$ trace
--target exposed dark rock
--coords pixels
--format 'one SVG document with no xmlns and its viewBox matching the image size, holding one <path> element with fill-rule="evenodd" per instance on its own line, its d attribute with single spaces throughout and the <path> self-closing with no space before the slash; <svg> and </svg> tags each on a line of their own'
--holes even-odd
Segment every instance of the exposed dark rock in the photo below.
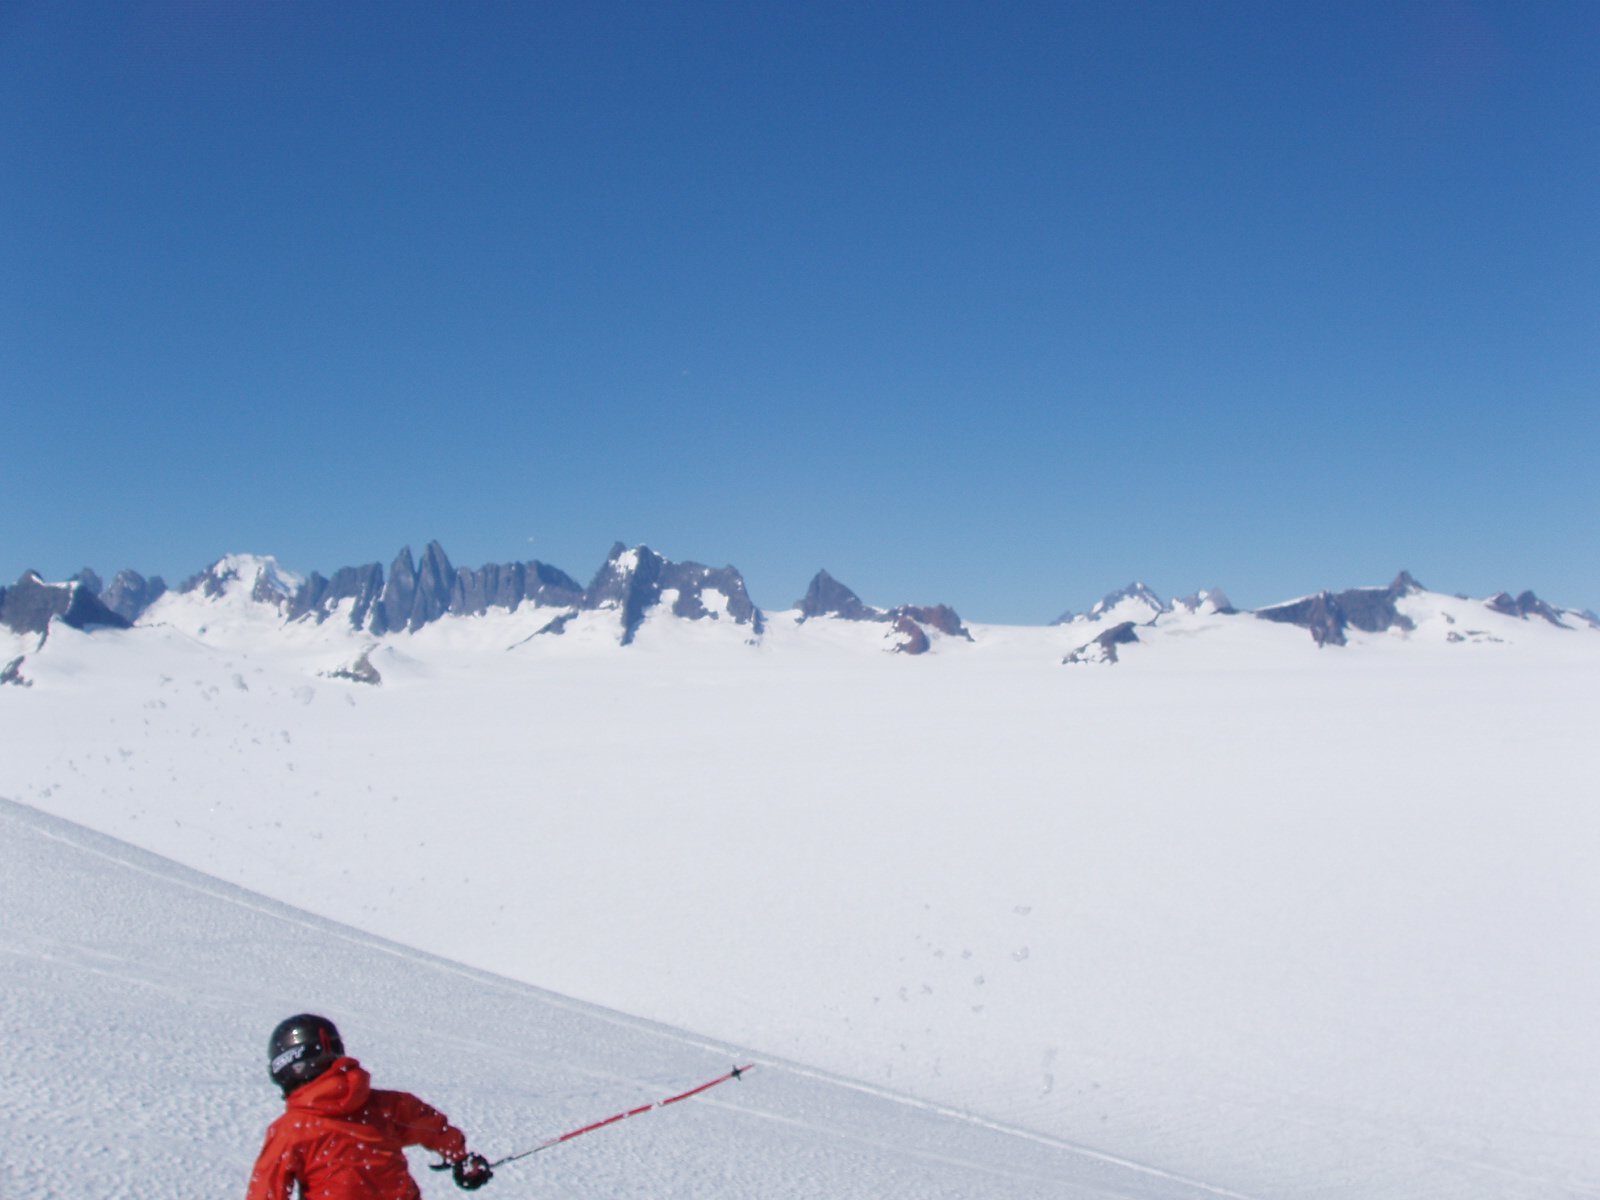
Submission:
<svg viewBox="0 0 1600 1200">
<path fill-rule="evenodd" d="M 623 629 L 622 645 L 631 644 L 650 609 L 660 604 L 668 591 L 675 593 L 671 611 L 677 616 L 693 619 L 720 619 L 719 609 L 705 605 L 705 593 L 715 591 L 725 597 L 727 615 L 737 624 L 748 624 L 758 637 L 764 630 L 764 617 L 750 600 L 742 577 L 733 566 L 715 569 L 694 562 L 674 563 L 644 546 L 630 550 L 618 541 L 592 581 L 582 601 L 585 609 L 617 608 L 620 612 Z"/>
<path fill-rule="evenodd" d="M 147 580 L 139 573 L 130 569 L 122 569 L 113 579 L 110 585 L 98 597 L 110 609 L 131 623 L 137 621 L 167 590 L 167 586 L 161 576 L 154 576 Z"/>
<path fill-rule="evenodd" d="M 907 617 L 923 626 L 930 627 L 948 636 L 962 638 L 970 642 L 974 640 L 954 609 L 946 605 L 930 606 L 900 606 L 890 613 L 898 620 Z"/>
<path fill-rule="evenodd" d="M 419 564 L 414 560 L 409 545 L 403 548 L 391 566 L 387 582 L 377 603 L 370 624 L 372 632 L 380 634 L 405 630 L 414 632 L 442 616 L 449 610 L 455 572 L 438 541 L 430 541 Z"/>
<path fill-rule="evenodd" d="M 801 621 L 824 616 L 853 621 L 891 623 L 906 639 L 893 647 L 896 652 L 911 654 L 925 653 L 932 647 L 926 631 L 930 628 L 946 635 L 972 641 L 972 637 L 953 608 L 946 605 L 928 606 L 901 605 L 889 610 L 878 609 L 866 604 L 849 588 L 834 578 L 824 569 L 812 579 L 805 596 L 795 604 Z"/>
<path fill-rule="evenodd" d="M 1132 599 L 1141 601 L 1152 610 L 1150 621 L 1172 608 L 1143 582 L 1134 582 L 1126 587 L 1107 594 L 1094 604 L 1086 615 L 1089 620 L 1099 619 L 1121 602 Z M 1053 626 L 1069 624 L 1078 618 L 1069 608 L 1049 624 Z"/>
<path fill-rule="evenodd" d="M 838 581 L 825 570 L 820 570 L 812 579 L 805 596 L 794 605 L 801 615 L 801 620 L 819 616 L 832 616 L 847 620 L 864 621 L 882 621 L 891 619 L 888 613 L 865 605 L 852 590 Z"/>
<path fill-rule="evenodd" d="M 1338 594 L 1335 599 L 1337 609 L 1342 613 L 1345 623 L 1359 630 L 1371 633 L 1382 632 L 1392 628 L 1413 629 L 1415 624 L 1394 607 L 1397 594 L 1389 589 L 1352 589 Z"/>
<path fill-rule="evenodd" d="M 1525 620 L 1535 615 L 1560 628 L 1571 629 L 1561 618 L 1561 614 L 1529 589 L 1514 599 L 1504 592 L 1498 594 L 1486 602 L 1487 606 L 1495 611 Z"/>
<path fill-rule="evenodd" d="M 532 602 L 540 606 L 556 607 L 581 604 L 584 590 L 578 581 L 563 571 L 551 565 L 535 560 L 523 564 L 524 575 L 522 598 L 524 602 Z"/>
<path fill-rule="evenodd" d="M 370 661 L 370 648 L 360 655 L 353 664 L 328 672 L 328 677 L 345 680 L 368 685 L 377 686 L 381 684 L 381 675 Z"/>
<path fill-rule="evenodd" d="M 1407 570 L 1402 570 L 1390 584 L 1388 590 L 1391 595 L 1396 598 L 1406 595 L 1422 593 L 1427 590 L 1424 585 L 1420 584 Z"/>
<path fill-rule="evenodd" d="M 478 569 L 452 568 L 442 547 L 432 541 L 419 565 L 412 559 L 409 547 L 402 549 L 390 571 L 387 587 L 380 563 L 339 569 L 330 581 L 314 571 L 297 592 L 289 607 L 290 620 L 312 615 L 319 623 L 339 604 L 349 599 L 351 625 L 380 634 L 419 627 L 444 615 L 481 615 L 495 607 L 513 610 L 526 602 L 555 607 L 578 604 L 584 595 L 581 585 L 557 568 L 536 561 L 487 565 Z"/>
<path fill-rule="evenodd" d="M 416 566 L 409 545 L 402 548 L 391 566 L 381 595 L 375 606 L 371 623 L 371 631 L 379 635 L 404 629 L 412 611 L 417 584 Z"/>
<path fill-rule="evenodd" d="M 677 594 L 672 610 L 675 616 L 696 620 L 704 618 L 720 619 L 721 612 L 726 611 L 736 624 L 750 624 L 757 635 L 763 631 L 764 617 L 749 597 L 741 574 L 731 566 L 712 568 L 693 563 L 679 564 L 668 562 L 661 576 L 662 590 L 675 590 Z M 707 592 L 718 593 L 724 599 L 712 606 L 706 606 L 705 599 Z"/>
<path fill-rule="evenodd" d="M 252 566 L 256 572 L 250 583 L 251 588 L 250 599 L 256 602 L 265 603 L 286 609 L 292 601 L 292 591 L 278 574 L 272 559 L 259 559 L 246 556 L 225 556 L 180 584 L 177 590 L 180 594 L 189 594 L 198 591 L 206 598 L 213 599 L 222 597 L 230 585 L 243 579 L 242 570 Z"/>
<path fill-rule="evenodd" d="M 449 610 L 455 575 L 454 569 L 441 545 L 436 541 L 430 541 L 417 568 L 416 583 L 411 611 L 407 620 L 407 628 L 413 632 L 440 618 Z"/>
<path fill-rule="evenodd" d="M 352 600 L 350 624 L 359 629 L 366 624 L 383 589 L 383 573 L 380 563 L 371 563 L 363 566 L 339 568 L 329 580 L 316 571 L 307 577 L 291 599 L 286 612 L 289 621 L 311 616 L 319 623 L 328 617 L 336 606 L 346 600 Z"/>
<path fill-rule="evenodd" d="M 258 603 L 278 605 L 286 602 L 289 598 L 277 585 L 276 581 L 270 576 L 268 571 L 258 571 L 251 593 L 251 600 Z"/>
<path fill-rule="evenodd" d="M 893 652 L 915 656 L 926 653 L 931 649 L 931 641 L 927 633 L 917 621 L 908 614 L 903 613 L 893 619 L 893 630 L 901 639 L 892 648 Z"/>
<path fill-rule="evenodd" d="M 1571 628 L 1563 618 L 1565 614 L 1537 596 L 1531 591 L 1526 591 L 1518 597 L 1518 606 L 1526 617 L 1538 616 L 1552 624 L 1562 628 Z"/>
<path fill-rule="evenodd" d="M 1397 610 L 1396 601 L 1402 597 L 1423 590 L 1408 572 L 1402 571 L 1387 588 L 1365 588 L 1351 589 L 1335 594 L 1326 591 L 1300 600 L 1257 610 L 1255 615 L 1261 619 L 1297 625 L 1308 629 L 1317 645 L 1346 645 L 1346 629 L 1353 627 L 1364 632 L 1377 633 L 1396 628 L 1409 631 L 1415 628 L 1414 622 Z"/>
<path fill-rule="evenodd" d="M 1454 643 L 1502 643 L 1503 639 L 1493 636 L 1485 631 L 1468 629 L 1463 632 L 1454 630 L 1448 631 L 1446 635 L 1447 642 Z"/>
<path fill-rule="evenodd" d="M 1117 646 L 1136 643 L 1140 640 L 1136 631 L 1136 622 L 1124 621 L 1104 631 L 1091 641 L 1069 653 L 1063 660 L 1063 664 L 1096 663 L 1114 664 L 1119 661 Z"/>
<path fill-rule="evenodd" d="M 1345 620 L 1332 593 L 1325 591 L 1301 600 L 1257 610 L 1255 614 L 1260 619 L 1295 625 L 1308 629 L 1318 646 L 1347 644 L 1344 634 Z"/>
<path fill-rule="evenodd" d="M 104 587 L 102 580 L 92 568 L 84 567 L 71 578 L 70 582 L 78 583 L 87 589 L 91 594 L 97 598 L 101 597 Z"/>
<path fill-rule="evenodd" d="M 666 561 L 645 546 L 631 552 L 620 542 L 616 542 L 591 583 L 585 596 L 584 607 L 591 610 L 612 607 L 619 609 L 623 628 L 622 645 L 631 644 L 649 608 L 660 602 L 660 577 Z"/>
<path fill-rule="evenodd" d="M 27 688 L 32 686 L 32 681 L 22 676 L 21 669 L 25 656 L 18 656 L 6 664 L 4 668 L 0 670 L 0 685 L 12 685 Z"/>
<path fill-rule="evenodd" d="M 193 575 L 179 584 L 177 590 L 181 594 L 189 594 L 198 590 L 203 595 L 209 598 L 216 598 L 223 595 L 227 583 L 237 578 L 237 569 L 223 565 L 227 560 L 222 560 Z"/>
<path fill-rule="evenodd" d="M 1092 619 L 1101 616 L 1122 602 L 1129 600 L 1139 601 L 1151 609 L 1157 616 L 1169 608 L 1162 599 L 1143 583 L 1137 581 L 1124 588 L 1106 595 L 1091 608 L 1089 615 Z"/>
<path fill-rule="evenodd" d="M 1204 589 L 1186 597 L 1173 601 L 1171 607 L 1176 610 L 1181 610 L 1191 613 L 1198 612 L 1209 603 L 1212 607 L 1213 611 L 1220 615 L 1234 615 L 1238 611 L 1232 604 L 1228 597 L 1219 589 Z"/>
<path fill-rule="evenodd" d="M 573 610 L 559 614 L 535 632 L 533 636 L 546 635 L 559 636 L 565 633 L 567 625 L 577 616 L 577 611 Z"/>
<path fill-rule="evenodd" d="M 47 584 L 36 572 L 28 571 L 13 585 L 0 590 L 0 623 L 19 633 L 46 633 L 52 619 L 58 619 L 70 627 L 81 630 L 96 627 L 127 629 L 131 623 L 108 608 L 81 583 Z"/>
<path fill-rule="evenodd" d="M 473 571 L 465 568 L 457 568 L 451 594 L 450 612 L 459 615 L 481 615 L 493 606 L 513 611 L 525 602 L 554 607 L 574 605 L 582 602 L 583 588 L 579 583 L 555 567 L 535 561 L 524 563 L 490 564 Z"/>
<path fill-rule="evenodd" d="M 216 597 L 222 595 L 224 584 L 223 580 L 215 578 L 209 570 L 203 570 L 181 581 L 176 588 L 177 593 L 187 595 L 199 590 L 208 597 Z"/>
</svg>

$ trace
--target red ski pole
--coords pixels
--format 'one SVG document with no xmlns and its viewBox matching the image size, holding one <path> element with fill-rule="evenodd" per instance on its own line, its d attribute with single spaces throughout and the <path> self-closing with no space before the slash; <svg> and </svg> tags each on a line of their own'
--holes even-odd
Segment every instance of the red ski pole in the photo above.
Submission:
<svg viewBox="0 0 1600 1200">
<path fill-rule="evenodd" d="M 550 1138 L 528 1150 L 498 1159 L 488 1165 L 493 1168 L 533 1155 L 575 1138 L 635 1116 L 644 1114 L 693 1097 L 729 1080 L 737 1080 L 754 1067 L 754 1063 L 735 1067 L 729 1072 L 678 1094 L 621 1112 Z M 448 1164 L 437 1164 L 433 1169 L 448 1169 Z"/>
</svg>

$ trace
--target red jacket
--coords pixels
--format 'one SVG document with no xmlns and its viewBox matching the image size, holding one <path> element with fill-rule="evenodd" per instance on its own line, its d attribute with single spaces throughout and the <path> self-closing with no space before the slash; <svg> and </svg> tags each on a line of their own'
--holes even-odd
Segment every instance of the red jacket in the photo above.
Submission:
<svg viewBox="0 0 1600 1200">
<path fill-rule="evenodd" d="M 354 1058 L 342 1057 L 317 1078 L 289 1094 L 285 1114 L 272 1123 L 249 1183 L 248 1200 L 291 1200 L 294 1183 L 300 1183 L 303 1200 L 420 1200 L 420 1191 L 410 1175 L 402 1147 L 420 1144 L 453 1162 L 467 1154 L 463 1132 L 450 1125 L 446 1117 L 409 1093 L 371 1089 L 370 1076 Z"/>
</svg>

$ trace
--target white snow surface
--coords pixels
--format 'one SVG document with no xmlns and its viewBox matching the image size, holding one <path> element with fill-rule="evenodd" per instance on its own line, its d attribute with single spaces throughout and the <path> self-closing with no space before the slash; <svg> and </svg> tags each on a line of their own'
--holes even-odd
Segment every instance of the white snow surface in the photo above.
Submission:
<svg viewBox="0 0 1600 1200">
<path fill-rule="evenodd" d="M 373 648 L 378 688 L 325 677 L 373 643 L 336 621 L 265 628 L 195 596 L 175 598 L 132 631 L 83 634 L 58 625 L 21 666 L 33 688 L 0 688 L 0 793 L 266 896 L 391 941 L 381 972 L 344 951 L 372 940 L 318 930 L 272 954 L 228 933 L 204 942 L 212 1055 L 238 1055 L 237 1077 L 201 1079 L 211 1106 L 238 1104 L 266 1028 L 301 1006 L 371 1022 L 374 1069 L 415 1067 L 417 1090 L 449 1084 L 490 1131 L 515 1141 L 506 1108 L 553 1103 L 545 1083 L 501 1066 L 486 1035 L 482 1085 L 450 1076 L 451 1054 L 405 1046 L 410 1021 L 453 1039 L 457 1013 L 488 1003 L 437 985 L 440 972 L 530 1007 L 496 1027 L 531 1029 L 593 1003 L 696 1034 L 652 1033 L 715 1053 L 663 1051 L 642 1071 L 576 1033 L 551 1052 L 561 1071 L 668 1089 L 739 1053 L 860 1084 L 786 1126 L 812 1142 L 787 1189 L 632 1157 L 650 1195 L 1185 1195 L 1183 1179 L 1237 1196 L 1360 1199 L 1600 1196 L 1600 968 L 1592 951 L 1599 931 L 1600 634 L 1502 616 L 1475 602 L 1419 592 L 1398 602 L 1418 627 L 1317 650 L 1306 631 L 1237 614 L 1166 612 L 1103 669 L 1061 667 L 1083 629 L 979 626 L 918 659 L 881 653 L 879 626 L 773 620 L 757 645 L 718 622 L 650 618 L 633 647 L 617 647 L 614 614 L 582 614 L 563 636 L 533 637 L 549 610 L 443 621 Z M 935 1118 L 870 1089 L 973 1115 L 995 1143 L 954 1157 L 1018 1170 L 1020 1181 L 905 1166 L 900 1122 Z M 813 1116 L 869 1097 L 882 1158 L 860 1186 L 823 1164 L 839 1128 Z M 121 921 L 95 947 L 133 962 L 182 960 L 187 922 Z M 131 1028 L 122 992 L 63 973 L 54 1000 L 63 1021 Z M 101 1063 L 109 1032 L 51 1066 L 57 1087 L 140 1086 Z M 6 870 L 8 914 L 39 888 L 90 931 L 100 884 L 20 883 Z M 733 1121 L 756 1077 L 706 1109 Z M 587 1184 L 576 1170 L 563 1195 L 636 1194 Z M 111 1164 L 130 1150 L 85 1126 Z M 744 1128 L 708 1134 L 728 1159 Z M 264 1124 L 268 1098 L 232 1125 Z M 515 988 L 483 971 L 576 999 Z"/>
<path fill-rule="evenodd" d="M 7 918 L 0 940 L 7 975 L 0 1002 L 7 1042 L 6 1101 L 0 1108 L 0 1196 L 177 1199 L 241 1195 L 266 1126 L 282 1106 L 265 1073 L 265 1033 L 284 1015 L 307 1008 L 336 1013 L 348 1047 L 374 1074 L 375 1085 L 415 1091 L 448 1113 L 478 1149 L 497 1159 L 619 1111 L 662 1099 L 727 1072 L 741 1051 L 462 967 L 273 902 L 24 806 L 0 800 L 0 882 Z M 877 1200 L 888 1195 L 1029 1200 L 1066 1196 L 1202 1200 L 1227 1191 L 939 1108 L 771 1059 L 735 1083 L 594 1133 L 502 1169 L 485 1195 L 775 1197 Z M 431 1156 L 414 1150 L 412 1168 L 427 1197 L 460 1195 L 447 1178 L 424 1169 Z"/>
</svg>

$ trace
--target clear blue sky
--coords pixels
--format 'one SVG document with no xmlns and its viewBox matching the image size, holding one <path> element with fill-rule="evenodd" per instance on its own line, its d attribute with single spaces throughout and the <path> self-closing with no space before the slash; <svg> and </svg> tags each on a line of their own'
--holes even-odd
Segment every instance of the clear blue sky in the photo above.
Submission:
<svg viewBox="0 0 1600 1200">
<path fill-rule="evenodd" d="M 874 604 L 951 602 L 970 620 L 1041 622 L 1138 577 L 1168 595 L 1217 584 L 1246 607 L 1412 571 L 1430 587 L 1476 594 L 1531 587 L 1560 604 L 1600 604 L 1600 4 L 539 3 L 3 2 L 0 34 L 0 578 L 130 566 L 178 580 L 228 551 L 270 553 L 300 572 L 380 559 L 438 538 L 459 565 L 539 557 L 586 581 L 615 539 L 743 571 L 758 605 L 785 608 L 824 565 Z"/>
</svg>

